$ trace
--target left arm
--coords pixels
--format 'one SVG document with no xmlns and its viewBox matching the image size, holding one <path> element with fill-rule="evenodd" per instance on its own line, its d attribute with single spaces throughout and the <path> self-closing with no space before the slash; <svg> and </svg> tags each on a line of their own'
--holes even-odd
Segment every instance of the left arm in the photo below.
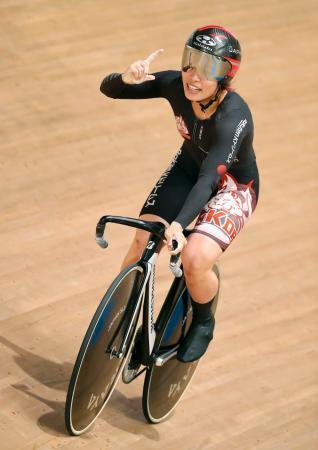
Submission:
<svg viewBox="0 0 318 450">
<path fill-rule="evenodd" d="M 202 164 L 197 181 L 187 197 L 185 202 L 175 221 L 179 223 L 183 229 L 191 223 L 200 212 L 211 196 L 217 185 L 221 177 L 229 169 L 233 162 L 243 140 L 247 132 L 247 119 L 242 110 L 234 110 L 218 122 L 212 145 L 208 154 Z"/>
</svg>

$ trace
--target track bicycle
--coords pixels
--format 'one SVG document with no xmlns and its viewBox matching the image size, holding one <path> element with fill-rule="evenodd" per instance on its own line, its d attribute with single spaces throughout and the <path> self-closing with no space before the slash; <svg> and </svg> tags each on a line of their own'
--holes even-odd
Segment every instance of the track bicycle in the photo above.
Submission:
<svg viewBox="0 0 318 450">
<path fill-rule="evenodd" d="M 142 406 L 145 417 L 149 423 L 159 423 L 169 416 L 180 400 L 194 374 L 199 360 L 189 363 L 184 363 L 177 360 L 176 356 L 179 344 L 187 332 L 192 321 L 192 310 L 190 297 L 186 287 L 179 255 L 170 257 L 170 268 L 175 276 L 156 321 L 154 317 L 154 303 L 155 271 L 156 261 L 164 238 L 165 224 L 126 217 L 109 215 L 101 217 L 96 228 L 96 241 L 103 248 L 107 248 L 108 244 L 104 237 L 105 224 L 111 222 L 145 230 L 150 232 L 148 243 L 139 261 L 122 270 L 109 287 L 98 307 L 87 330 L 75 363 L 68 388 L 65 409 L 65 422 L 68 432 L 72 435 L 79 435 L 87 431 L 100 414 L 107 403 L 121 374 L 124 382 L 129 383 L 145 372 L 142 400 Z M 212 313 L 215 314 L 219 291 L 212 302 Z M 212 269 L 219 279 L 219 272 L 216 264 Z M 142 324 L 138 328 L 139 316 L 142 311 Z M 185 237 L 190 234 L 192 230 L 184 230 Z"/>
</svg>

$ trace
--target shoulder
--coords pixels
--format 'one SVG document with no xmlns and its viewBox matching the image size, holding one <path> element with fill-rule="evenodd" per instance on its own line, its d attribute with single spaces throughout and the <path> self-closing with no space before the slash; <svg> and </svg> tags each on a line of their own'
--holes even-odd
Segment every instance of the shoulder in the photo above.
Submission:
<svg viewBox="0 0 318 450">
<path fill-rule="evenodd" d="M 217 120 L 225 119 L 223 118 L 228 117 L 235 117 L 239 118 L 239 117 L 243 116 L 252 121 L 252 117 L 250 109 L 248 105 L 244 99 L 236 92 L 231 91 L 230 93 L 229 91 L 220 105 L 217 116 Z"/>
<path fill-rule="evenodd" d="M 244 129 L 244 133 L 253 133 L 254 126 L 252 117 L 251 113 L 247 104 L 241 96 L 235 92 L 229 92 L 225 97 L 218 109 L 215 119 L 215 130 L 223 135 L 233 134 L 233 130 L 240 132 L 241 133 Z"/>
<path fill-rule="evenodd" d="M 224 103 L 224 108 L 227 112 L 236 109 L 246 110 L 250 111 L 249 108 L 248 104 L 246 102 L 238 93 L 234 91 L 229 91 L 231 92 L 228 92 L 223 102 L 221 103 Z"/>
</svg>

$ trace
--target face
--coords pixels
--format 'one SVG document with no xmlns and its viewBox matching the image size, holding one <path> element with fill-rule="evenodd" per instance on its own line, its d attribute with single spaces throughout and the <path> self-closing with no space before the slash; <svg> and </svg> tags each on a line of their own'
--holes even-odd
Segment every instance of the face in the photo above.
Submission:
<svg viewBox="0 0 318 450">
<path fill-rule="evenodd" d="M 217 88 L 217 81 L 213 80 L 207 80 L 200 76 L 195 68 L 189 68 L 186 72 L 182 71 L 182 77 L 184 92 L 187 99 L 191 101 L 201 101 L 208 100 L 214 96 Z"/>
</svg>

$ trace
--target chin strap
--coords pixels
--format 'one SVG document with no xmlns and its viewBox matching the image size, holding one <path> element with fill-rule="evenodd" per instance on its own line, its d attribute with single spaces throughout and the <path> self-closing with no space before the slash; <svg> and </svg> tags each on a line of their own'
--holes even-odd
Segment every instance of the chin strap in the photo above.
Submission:
<svg viewBox="0 0 318 450">
<path fill-rule="evenodd" d="M 200 107 L 202 112 L 205 113 L 206 109 L 207 109 L 218 99 L 220 91 L 221 91 L 221 87 L 219 86 L 218 85 L 215 96 L 206 104 L 204 106 L 204 104 L 199 102 Z"/>
</svg>

